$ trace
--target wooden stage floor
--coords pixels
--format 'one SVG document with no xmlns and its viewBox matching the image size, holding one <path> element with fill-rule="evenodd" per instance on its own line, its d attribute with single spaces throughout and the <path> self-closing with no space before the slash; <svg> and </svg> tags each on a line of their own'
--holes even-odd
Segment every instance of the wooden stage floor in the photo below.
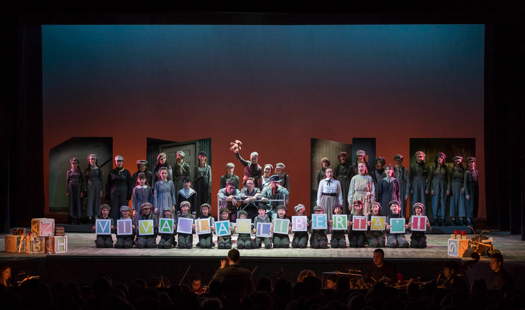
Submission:
<svg viewBox="0 0 525 310">
<path fill-rule="evenodd" d="M 158 257 L 189 258 L 193 257 L 212 258 L 226 256 L 227 250 L 213 249 L 202 249 L 194 247 L 193 249 L 139 249 L 135 248 L 129 249 L 99 249 L 94 246 L 95 235 L 90 233 L 68 233 L 69 243 L 69 250 L 67 254 L 57 254 L 53 256 L 92 257 L 102 256 L 109 257 L 113 256 L 146 257 Z M 367 259 L 372 256 L 373 248 L 319 249 L 296 249 L 291 248 L 287 249 L 259 249 L 241 250 L 241 256 L 246 257 L 272 258 L 323 259 L 327 258 L 344 259 Z M 395 249 L 385 248 L 385 257 L 392 259 L 448 259 L 447 252 L 447 242 L 450 235 L 427 235 L 428 249 Z M 518 235 L 499 234 L 493 236 L 496 248 L 503 252 L 506 261 L 525 262 L 525 241 L 521 241 Z M 0 259 L 5 260 L 32 257 L 45 257 L 45 254 L 30 254 L 32 255 L 6 253 L 4 249 L 4 238 L 0 235 Z M 194 244 L 198 239 L 194 237 Z M 409 240 L 409 234 L 406 239 Z"/>
</svg>

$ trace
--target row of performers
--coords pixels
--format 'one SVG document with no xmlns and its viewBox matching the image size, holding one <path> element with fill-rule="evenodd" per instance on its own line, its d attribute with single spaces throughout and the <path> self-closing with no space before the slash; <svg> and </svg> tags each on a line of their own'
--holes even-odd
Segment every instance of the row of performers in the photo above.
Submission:
<svg viewBox="0 0 525 310">
<path fill-rule="evenodd" d="M 362 216 L 369 220 L 358 225 L 364 225 L 364 229 L 358 230 L 351 229 L 358 217 L 353 217 L 348 221 L 347 230 L 336 230 L 332 220 L 326 220 L 326 229 L 319 229 L 312 224 L 313 215 L 307 220 L 303 231 L 292 231 L 291 225 L 276 233 L 273 228 L 278 219 L 287 219 L 290 224 L 290 220 L 286 215 L 286 208 L 283 204 L 277 207 L 276 216 L 273 221 L 267 213 L 267 209 L 261 204 L 258 208 L 258 214 L 253 220 L 249 220 L 246 211 L 242 210 L 238 212 L 238 220 L 247 220 L 251 224 L 251 232 L 238 232 L 238 225 L 232 223 L 228 227 L 229 232 L 216 235 L 217 249 L 232 249 L 232 234 L 237 233 L 237 240 L 236 244 L 238 249 L 267 248 L 290 248 L 290 242 L 289 234 L 293 232 L 293 238 L 291 244 L 293 248 L 306 248 L 309 242 L 311 248 L 347 248 L 347 235 L 351 247 L 381 247 L 404 248 L 408 247 L 417 248 L 423 248 L 427 247 L 425 231 L 431 226 L 424 215 L 424 205 L 420 203 L 414 204 L 413 217 L 424 218 L 423 230 L 415 231 L 412 227 L 412 218 L 407 225 L 401 213 L 400 203 L 396 201 L 389 202 L 390 212 L 382 229 L 376 230 L 371 229 L 373 216 L 381 217 L 381 206 L 375 202 L 368 217 L 363 216 L 363 203 L 355 200 L 352 211 L 355 216 Z M 128 219 L 128 223 L 133 223 L 128 233 L 124 234 L 117 231 L 117 241 L 113 245 L 113 237 L 109 231 L 103 234 L 94 227 L 98 225 L 100 219 L 112 224 L 112 231 L 115 231 L 115 223 L 110 215 L 110 206 L 106 204 L 102 205 L 100 214 L 93 229 L 98 232 L 95 242 L 97 247 L 136 248 L 192 248 L 195 229 L 195 217 L 190 213 L 191 205 L 188 201 L 183 201 L 181 205 L 181 213 L 175 219 L 171 209 L 161 210 L 161 218 L 156 217 L 150 203 L 142 203 L 139 216 L 132 220 L 130 207 L 126 206 L 120 208 L 120 221 Z M 200 215 L 196 218 L 207 220 L 209 231 L 203 234 L 197 233 L 198 238 L 197 247 L 202 248 L 214 248 L 214 226 L 215 218 L 210 215 L 210 205 L 206 203 L 200 206 Z M 154 223 L 150 234 L 141 234 L 138 228 L 144 220 Z M 224 221 L 230 224 L 230 209 L 224 208 L 220 210 L 218 221 Z M 392 219 L 401 219 L 403 227 L 403 232 L 395 231 L 390 225 Z M 179 218 L 190 219 L 190 225 L 183 230 L 177 228 Z M 294 208 L 295 216 L 306 216 L 304 205 L 299 204 Z M 172 223 L 173 227 L 168 233 L 164 230 L 165 226 L 162 221 L 167 219 L 174 219 Z M 267 223 L 267 233 L 263 236 L 256 230 L 261 227 L 258 223 Z M 315 206 L 314 215 L 325 215 L 325 209 L 321 206 Z M 339 205 L 333 209 L 333 215 L 343 214 L 343 207 Z M 405 239 L 404 228 L 411 229 L 410 243 Z M 329 232 L 332 236 L 329 242 L 328 238 Z M 157 234 L 161 236 L 157 244 Z M 254 233 L 256 238 L 251 238 Z M 163 230 L 158 229 L 163 226 Z"/>
</svg>

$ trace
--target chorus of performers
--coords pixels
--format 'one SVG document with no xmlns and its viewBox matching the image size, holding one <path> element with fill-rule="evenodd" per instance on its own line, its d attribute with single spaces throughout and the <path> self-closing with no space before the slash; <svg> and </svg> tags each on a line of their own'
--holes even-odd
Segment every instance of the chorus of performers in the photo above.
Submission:
<svg viewBox="0 0 525 310">
<path fill-rule="evenodd" d="M 462 156 L 453 156 L 453 167 L 446 166 L 446 154 L 439 152 L 433 162 L 427 164 L 425 152 L 419 151 L 414 154 L 415 159 L 409 169 L 403 165 L 403 156 L 398 154 L 393 159 L 393 164 L 388 164 L 383 157 L 378 157 L 373 165 L 368 162 L 366 152 L 358 149 L 355 162 L 350 161 L 346 152 L 340 153 L 334 169 L 327 157 L 321 158 L 321 168 L 316 176 L 318 183 L 316 206 L 322 209 L 330 222 L 337 206 L 342 214 L 356 215 L 354 207 L 356 202 L 362 203 L 362 216 L 370 216 L 373 205 L 378 205 L 382 216 L 392 216 L 390 203 L 396 200 L 399 204 L 401 217 L 408 217 L 406 205 L 429 201 L 431 212 L 424 213 L 433 225 L 472 224 L 478 193 L 478 171 L 475 157 L 468 157 L 465 162 Z M 146 202 L 151 203 L 153 214 L 158 217 L 168 208 L 175 217 L 182 213 L 180 205 L 184 200 L 190 204 L 189 212 L 195 218 L 201 215 L 200 206 L 210 203 L 212 172 L 206 153 L 200 152 L 197 157 L 197 165 L 193 168 L 185 160 L 185 152 L 179 151 L 176 155 L 174 168 L 168 162 L 167 154 L 159 153 L 152 172 L 146 160 L 137 160 L 137 170 L 132 174 L 125 168 L 123 156 L 117 155 L 114 159 L 114 167 L 107 177 L 103 176 L 95 154 L 90 154 L 87 159 L 88 168 L 82 171 L 77 158 L 72 158 L 66 174 L 66 193 L 69 197 L 70 215 L 73 221 L 77 223 L 82 214 L 83 199 L 87 198 L 87 215 L 92 223 L 99 212 L 102 203 L 107 203 L 111 208 L 111 217 L 117 219 L 121 216 L 119 212 L 121 206 L 131 205 L 131 216 L 136 219 L 141 214 L 140 206 Z M 224 174 L 220 176 L 220 189 L 217 194 L 218 210 L 228 209 L 230 221 L 235 222 L 241 211 L 247 212 L 247 219 L 256 219 L 262 206 L 265 210 L 271 221 L 277 217 L 277 206 L 287 207 L 291 188 L 290 177 L 286 171 L 286 165 L 282 163 L 260 165 L 258 152 L 252 151 L 246 159 L 242 154 L 242 141 L 236 140 L 230 143 L 230 148 L 236 160 L 243 168 L 241 177 L 235 174 L 235 162 L 227 162 Z"/>
</svg>

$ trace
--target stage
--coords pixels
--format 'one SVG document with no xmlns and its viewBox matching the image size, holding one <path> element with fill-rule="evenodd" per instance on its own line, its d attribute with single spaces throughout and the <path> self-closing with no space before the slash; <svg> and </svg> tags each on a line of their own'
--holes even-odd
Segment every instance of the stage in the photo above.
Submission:
<svg viewBox="0 0 525 310">
<path fill-rule="evenodd" d="M 134 279 L 139 277 L 148 278 L 154 276 L 166 275 L 172 279 L 179 279 L 190 268 L 184 282 L 196 277 L 208 280 L 218 267 L 220 258 L 226 256 L 228 250 L 194 248 L 190 249 L 113 249 L 97 249 L 94 245 L 95 234 L 86 233 L 69 233 L 69 250 L 67 254 L 46 255 L 42 254 L 16 254 L 4 252 L 4 239 L 0 237 L 0 264 L 10 264 L 20 270 L 41 275 L 50 281 L 81 279 L 85 281 L 91 281 L 99 275 L 110 274 L 116 279 Z M 330 271 L 345 271 L 349 268 L 364 269 L 371 263 L 373 248 L 319 249 L 291 249 L 261 249 L 241 250 L 242 261 L 250 268 L 257 268 L 255 275 L 259 277 L 274 274 L 279 274 L 293 280 L 302 269 L 312 269 L 319 273 Z M 451 261 L 460 264 L 462 259 L 447 257 L 447 242 L 450 235 L 428 235 L 428 249 L 396 249 L 384 248 L 386 259 L 395 263 L 397 267 L 406 277 L 419 275 L 425 278 L 432 278 L 444 264 Z M 497 234 L 490 236 L 494 239 L 495 247 L 504 254 L 506 267 L 516 274 L 525 275 L 525 244 L 517 235 Z M 483 267 L 480 272 L 488 271 L 486 264 L 488 259 L 483 257 L 479 265 Z"/>
</svg>

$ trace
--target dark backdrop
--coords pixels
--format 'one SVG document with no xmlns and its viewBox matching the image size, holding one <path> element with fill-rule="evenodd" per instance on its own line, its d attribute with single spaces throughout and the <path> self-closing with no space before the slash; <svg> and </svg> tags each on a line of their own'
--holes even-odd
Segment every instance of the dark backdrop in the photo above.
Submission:
<svg viewBox="0 0 525 310">
<path fill-rule="evenodd" d="M 400 18 L 398 12 L 382 12 L 378 14 L 340 14 L 336 16 L 325 14 L 312 15 L 296 14 L 229 14 L 207 13 L 163 14 L 156 12 L 148 14 L 120 14 L 110 11 L 105 14 L 74 14 L 53 14 L 42 12 L 21 15 L 18 23 L 15 27 L 16 39 L 12 46 L 17 58 L 15 74 L 17 86 L 15 93 L 17 104 L 6 106 L 3 136 L 7 142 L 7 160 L 2 162 L 7 173 L 7 186 L 2 188 L 2 227 L 27 224 L 30 218 L 42 215 L 43 207 L 44 198 L 43 191 L 43 160 L 41 54 L 40 23 L 89 23 L 100 24 L 123 23 L 189 23 L 269 23 L 351 23 L 355 22 L 382 23 L 486 23 L 485 100 L 485 139 L 487 194 L 487 213 L 489 223 L 500 229 L 511 229 L 516 233 L 522 231 L 524 218 L 523 209 L 523 165 L 524 155 L 522 138 L 524 115 L 519 103 L 523 98 L 519 83 L 523 67 L 523 24 L 503 24 L 499 22 L 512 20 L 503 16 L 464 11 L 446 15 L 438 19 L 422 12 L 407 12 Z"/>
</svg>

